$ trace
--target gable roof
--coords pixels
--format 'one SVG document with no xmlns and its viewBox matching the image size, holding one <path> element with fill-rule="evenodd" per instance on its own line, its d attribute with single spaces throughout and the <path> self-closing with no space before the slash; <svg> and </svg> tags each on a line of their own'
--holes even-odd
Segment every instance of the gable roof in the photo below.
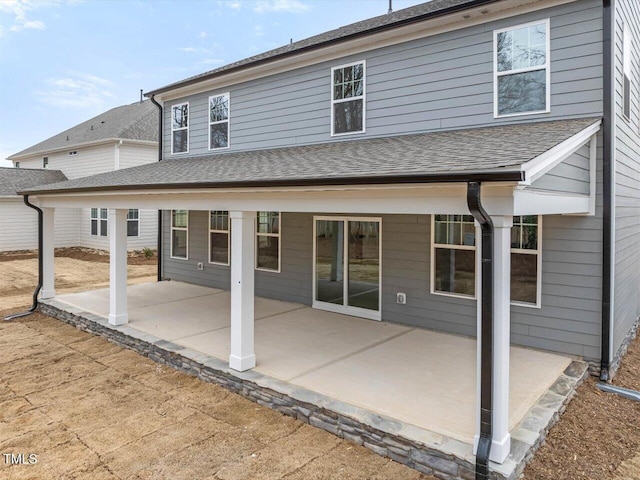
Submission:
<svg viewBox="0 0 640 480">
<path fill-rule="evenodd" d="M 17 191 L 33 188 L 40 185 L 64 181 L 68 179 L 60 170 L 30 169 L 0 167 L 0 196 L 6 196 L 17 195 Z"/>
<path fill-rule="evenodd" d="M 358 140 L 336 141 L 330 143 L 172 159 L 145 165 L 28 189 L 23 193 L 38 194 L 122 190 L 219 188 L 410 183 L 483 181 L 524 181 L 522 165 L 599 122 L 600 118 L 576 119 L 517 124 Z"/>
<path fill-rule="evenodd" d="M 146 97 L 165 92 L 176 88 L 191 85 L 216 76 L 274 60 L 280 58 L 327 46 L 332 44 L 394 28 L 461 11 L 486 4 L 495 3 L 501 0 L 432 0 L 427 2 L 390 13 L 367 19 L 304 39 L 218 68 L 156 89 L 145 93 Z"/>
<path fill-rule="evenodd" d="M 70 148 L 80 145 L 112 139 L 125 139 L 158 142 L 158 123 L 159 115 L 157 107 L 149 100 L 144 101 L 116 107 L 19 152 L 8 157 L 9 160 L 19 159 L 33 154 L 50 152 L 61 149 Z"/>
</svg>

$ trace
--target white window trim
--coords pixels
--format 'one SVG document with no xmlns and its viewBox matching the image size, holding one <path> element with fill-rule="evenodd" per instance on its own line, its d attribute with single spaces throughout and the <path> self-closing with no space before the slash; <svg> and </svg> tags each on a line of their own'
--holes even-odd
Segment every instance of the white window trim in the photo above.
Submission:
<svg viewBox="0 0 640 480">
<path fill-rule="evenodd" d="M 537 216 L 538 221 L 537 228 L 537 250 L 511 248 L 509 253 L 524 254 L 537 255 L 536 304 L 516 301 L 512 300 L 510 305 L 541 309 L 542 287 L 542 215 Z"/>
<path fill-rule="evenodd" d="M 331 67 L 330 94 L 331 102 L 330 106 L 331 112 L 331 136 L 336 137 L 366 133 L 366 60 L 361 60 L 337 66 Z M 350 97 L 345 99 L 335 100 L 333 99 L 334 77 L 334 70 L 356 65 L 361 63 L 363 66 L 363 91 L 362 96 L 354 97 Z M 363 104 L 362 130 L 360 131 L 337 133 L 334 132 L 334 104 L 360 99 L 362 98 Z"/>
<path fill-rule="evenodd" d="M 435 218 L 436 214 L 431 214 L 431 223 L 430 276 L 430 293 L 434 295 L 439 295 L 449 297 L 471 300 L 477 300 L 477 283 L 478 273 L 477 250 L 477 238 L 479 238 L 480 230 L 479 226 L 475 226 L 475 239 L 476 245 L 472 246 L 464 245 L 436 244 L 435 241 Z M 435 289 L 435 248 L 443 248 L 459 250 L 474 250 L 474 276 L 475 284 L 473 296 L 469 295 L 461 294 L 450 292 L 439 291 Z M 456 215 L 454 214 L 445 214 L 448 215 Z M 462 214 L 466 216 L 470 214 Z"/>
<path fill-rule="evenodd" d="M 512 26 L 506 28 L 498 29 L 493 31 L 493 67 L 494 89 L 494 118 L 504 118 L 520 116 L 550 113 L 551 105 L 551 80 L 550 75 L 551 71 L 550 42 L 551 35 L 550 24 L 550 18 L 540 20 Z M 512 70 L 505 72 L 498 72 L 497 46 L 498 46 L 497 38 L 499 33 L 539 24 L 546 24 L 546 50 L 545 65 L 541 66 L 529 67 Z M 498 77 L 501 76 L 540 70 L 546 69 L 546 109 L 537 111 L 506 114 L 498 114 Z"/>
<path fill-rule="evenodd" d="M 350 315 L 373 320 L 381 321 L 383 292 L 382 275 L 383 264 L 382 251 L 382 217 L 360 217 L 338 216 L 313 216 L 313 247 L 312 290 L 312 308 L 320 309 L 337 313 Z M 343 221 L 345 224 L 351 221 L 376 222 L 379 224 L 379 234 L 378 238 L 379 244 L 379 276 L 378 280 L 379 296 L 378 310 L 375 311 L 353 306 L 333 304 L 316 300 L 317 296 L 316 262 L 317 248 L 317 228 L 316 224 L 318 220 L 337 221 Z M 343 280 L 345 287 L 345 293 L 348 283 L 349 274 L 348 268 L 344 268 L 343 275 Z M 344 234 L 344 252 L 347 252 L 348 236 Z M 343 257 L 344 267 L 347 260 L 347 253 Z"/>
<path fill-rule="evenodd" d="M 258 232 L 258 227 L 257 216 L 255 219 L 255 235 L 254 239 L 255 245 L 255 270 L 273 273 L 281 273 L 281 261 L 282 257 L 281 253 L 282 247 L 282 212 L 278 211 L 278 234 L 270 233 L 264 233 Z M 258 259 L 259 251 L 258 238 L 259 236 L 274 237 L 279 237 L 278 246 L 278 266 L 277 270 L 270 269 L 262 267 L 258 267 Z M 257 214 L 260 212 L 258 210 Z"/>
<path fill-rule="evenodd" d="M 211 211 L 208 212 L 209 218 L 209 222 L 208 257 L 208 263 L 213 265 L 230 266 L 231 251 L 230 253 L 231 243 L 231 219 L 227 210 L 228 219 L 227 222 L 228 230 L 211 229 Z M 211 233 L 227 233 L 227 263 L 217 262 L 211 261 Z"/>
<path fill-rule="evenodd" d="M 90 222 L 89 237 L 108 237 L 108 225 L 109 221 L 108 216 L 108 209 L 104 208 L 100 208 L 93 207 L 90 210 Z M 91 231 L 91 224 L 93 220 L 97 220 L 97 232 L 94 236 Z M 106 221 L 106 230 L 105 235 L 102 235 L 102 221 Z M 107 210 L 107 218 L 101 218 L 101 210 Z M 97 217 L 92 217 L 92 210 L 95 208 Z"/>
<path fill-rule="evenodd" d="M 187 227 L 173 227 L 173 212 L 177 210 L 171 210 L 170 224 L 170 229 L 171 233 L 170 238 L 170 258 L 173 259 L 184 260 L 188 260 L 189 256 L 189 210 L 186 210 L 187 214 Z M 186 231 L 186 248 L 185 257 L 177 257 L 173 255 L 173 230 Z"/>
<path fill-rule="evenodd" d="M 228 92 L 209 96 L 208 102 L 207 106 L 208 106 L 207 112 L 209 121 L 208 124 L 208 148 L 210 151 L 225 150 L 230 148 L 231 144 L 231 136 L 230 125 L 231 111 L 230 92 Z M 228 116 L 226 120 L 212 122 L 210 113 L 211 103 L 211 99 L 219 96 L 226 96 L 228 100 Z M 217 124 L 221 124 L 223 123 L 227 123 L 227 147 L 221 147 L 211 148 L 211 126 Z"/>
<path fill-rule="evenodd" d="M 171 146 L 171 155 L 180 155 L 189 153 L 190 147 L 190 134 L 189 129 L 191 122 L 191 113 L 190 106 L 189 102 L 182 102 L 184 103 L 175 104 L 171 106 L 170 114 L 171 124 L 171 140 L 170 138 Z M 182 128 L 174 129 L 173 124 L 173 112 L 174 108 L 183 106 L 187 104 L 187 113 L 188 111 L 187 120 L 187 126 Z M 182 152 L 174 152 L 174 148 L 173 133 L 176 131 L 182 131 L 187 130 L 187 147 L 186 151 Z"/>
<path fill-rule="evenodd" d="M 141 235 L 141 227 L 140 214 L 140 210 L 138 209 L 131 209 L 133 210 L 137 210 L 138 214 L 138 218 L 134 219 L 130 219 L 128 218 L 128 214 L 129 212 L 127 210 L 127 227 L 129 222 L 134 222 L 134 221 L 138 223 L 137 235 L 128 235 L 127 233 L 127 238 L 139 238 Z M 127 228 L 127 232 L 128 232 L 128 228 Z"/>
</svg>

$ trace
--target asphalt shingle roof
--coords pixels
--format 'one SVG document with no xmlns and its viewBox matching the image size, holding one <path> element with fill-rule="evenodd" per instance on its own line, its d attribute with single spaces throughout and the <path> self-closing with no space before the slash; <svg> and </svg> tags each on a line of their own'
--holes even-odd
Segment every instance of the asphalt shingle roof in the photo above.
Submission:
<svg viewBox="0 0 640 480">
<path fill-rule="evenodd" d="M 59 170 L 32 169 L 12 168 L 0 167 L 0 196 L 17 195 L 17 191 L 33 188 L 40 185 L 64 181 L 68 178 Z"/>
<path fill-rule="evenodd" d="M 109 139 L 122 139 L 152 141 L 158 142 L 158 126 L 159 116 L 157 107 L 149 100 L 116 107 L 93 118 L 88 120 L 8 157 L 8 159 L 16 159 L 27 155 L 52 151 L 62 148 L 72 148 L 77 145 Z"/>
<path fill-rule="evenodd" d="M 576 119 L 497 126 L 389 137 L 342 141 L 320 144 L 254 151 L 227 153 L 169 160 L 72 180 L 67 182 L 26 189 L 27 193 L 40 193 L 161 188 L 204 188 L 254 186 L 367 183 L 375 179 L 376 183 L 392 183 L 402 177 L 410 177 L 407 181 L 430 181 L 421 177 L 441 177 L 455 177 L 459 181 L 472 174 L 489 174 L 496 181 L 505 172 L 519 172 L 522 164 L 536 157 L 600 120 L 599 118 Z"/>
<path fill-rule="evenodd" d="M 448 13 L 453 10 L 460 10 L 484 4 L 493 3 L 498 0 L 434 0 L 421 4 L 361 21 L 329 31 L 250 57 L 241 60 L 165 86 L 146 93 L 147 96 L 167 91 L 182 86 L 192 84 L 205 79 L 214 77 L 232 70 L 236 70 L 274 59 L 321 47 L 357 36 L 370 34 L 380 30 L 392 28 L 409 23 Z"/>
</svg>

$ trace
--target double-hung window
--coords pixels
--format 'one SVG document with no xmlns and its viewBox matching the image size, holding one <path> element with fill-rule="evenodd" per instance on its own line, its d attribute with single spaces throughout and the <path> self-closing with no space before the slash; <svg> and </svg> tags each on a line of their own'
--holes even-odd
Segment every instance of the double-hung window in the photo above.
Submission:
<svg viewBox="0 0 640 480">
<path fill-rule="evenodd" d="M 101 236 L 106 237 L 108 234 L 108 209 L 104 208 L 91 208 L 90 219 L 90 236 Z"/>
<path fill-rule="evenodd" d="M 365 61 L 355 63 L 332 68 L 332 135 L 338 135 L 354 133 L 361 133 L 365 131 Z"/>
<path fill-rule="evenodd" d="M 262 270 L 280 272 L 280 212 L 273 212 L 261 211 L 257 212 L 256 247 L 256 268 Z"/>
<path fill-rule="evenodd" d="M 624 22 L 622 26 L 623 42 L 623 62 L 623 92 L 622 96 L 623 104 L 623 114 L 625 119 L 629 121 L 631 117 L 631 41 L 628 27 Z"/>
<path fill-rule="evenodd" d="M 209 150 L 229 148 L 229 127 L 230 105 L 230 96 L 229 93 L 209 97 Z"/>
<path fill-rule="evenodd" d="M 172 154 L 183 153 L 188 153 L 189 149 L 189 131 L 188 127 L 189 121 L 189 102 L 171 106 L 172 149 Z"/>
<path fill-rule="evenodd" d="M 188 210 L 171 210 L 171 258 L 182 259 L 188 259 Z"/>
<path fill-rule="evenodd" d="M 528 114 L 545 113 L 550 112 L 550 23 L 547 19 L 539 21 L 494 31 L 494 63 L 495 67 L 494 84 L 494 117 Z"/>
<path fill-rule="evenodd" d="M 541 216 L 514 216 L 511 232 L 511 302 L 533 306 L 539 306 L 541 294 L 540 282 L 541 278 L 541 259 L 540 240 Z"/>
<path fill-rule="evenodd" d="M 229 215 L 228 211 L 210 211 L 209 220 L 209 262 L 217 264 L 229 265 L 229 251 L 230 247 L 229 222 Z"/>
<path fill-rule="evenodd" d="M 475 293 L 476 253 L 474 217 L 470 215 L 432 215 L 432 247 L 431 292 L 473 297 Z"/>
<path fill-rule="evenodd" d="M 139 237 L 139 209 L 129 209 L 127 215 L 127 237 Z"/>
</svg>

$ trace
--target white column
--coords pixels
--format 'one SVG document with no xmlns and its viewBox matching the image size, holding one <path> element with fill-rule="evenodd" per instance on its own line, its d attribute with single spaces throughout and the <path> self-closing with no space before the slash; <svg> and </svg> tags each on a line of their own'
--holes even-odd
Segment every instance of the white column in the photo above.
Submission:
<svg viewBox="0 0 640 480">
<path fill-rule="evenodd" d="M 55 208 L 42 208 L 43 214 L 43 244 L 42 248 L 43 264 L 43 283 L 40 295 L 41 300 L 55 297 L 55 263 L 54 250 L 55 246 L 54 231 L 54 222 Z"/>
<path fill-rule="evenodd" d="M 240 371 L 244 371 L 255 367 L 256 361 L 254 350 L 254 278 L 255 256 L 255 231 L 256 211 L 230 211 L 231 223 L 231 344 L 229 362 L 230 368 Z"/>
<path fill-rule="evenodd" d="M 493 216 L 492 220 L 494 225 L 494 335 L 493 364 L 494 368 L 493 383 L 493 439 L 490 456 L 490 460 L 501 464 L 510 453 L 509 414 L 510 328 L 510 285 L 511 269 L 510 265 L 511 253 L 511 229 L 514 219 L 510 216 Z"/>
<path fill-rule="evenodd" d="M 127 209 L 109 209 L 109 228 L 110 260 L 110 307 L 108 320 L 111 325 L 120 325 L 128 323 L 127 301 Z"/>
</svg>

